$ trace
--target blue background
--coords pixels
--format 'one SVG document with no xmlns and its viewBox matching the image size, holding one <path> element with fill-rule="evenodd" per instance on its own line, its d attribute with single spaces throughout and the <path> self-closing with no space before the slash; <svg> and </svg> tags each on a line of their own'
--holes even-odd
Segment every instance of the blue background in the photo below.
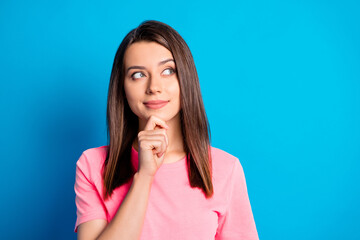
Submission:
<svg viewBox="0 0 360 240">
<path fill-rule="evenodd" d="M 360 190 L 359 186 L 360 134 L 360 5 L 358 1 L 299 1 L 248 1 L 221 1 L 221 6 L 207 1 L 125 1 L 71 1 L 0 1 L 0 108 L 1 184 L 0 225 L 1 239 L 76 239 L 73 230 L 76 218 L 74 198 L 75 163 L 84 150 L 106 144 L 106 104 L 108 85 L 114 55 L 124 35 L 144 20 L 153 19 L 165 22 L 175 28 L 186 40 L 192 51 L 198 71 L 204 100 L 212 131 L 212 145 L 225 150 L 239 158 L 245 171 L 250 199 L 260 239 L 360 239 Z"/>
</svg>

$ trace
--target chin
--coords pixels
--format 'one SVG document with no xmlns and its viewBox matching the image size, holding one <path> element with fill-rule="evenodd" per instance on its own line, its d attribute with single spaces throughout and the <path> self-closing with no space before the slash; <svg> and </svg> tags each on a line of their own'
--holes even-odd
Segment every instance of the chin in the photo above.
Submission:
<svg viewBox="0 0 360 240">
<path fill-rule="evenodd" d="M 154 116 L 159 118 L 166 122 L 167 122 L 177 117 L 178 114 L 179 116 L 179 113 L 177 113 L 169 114 L 168 112 L 164 111 L 157 111 L 159 112 L 154 111 L 153 113 L 150 113 L 146 115 L 143 119 L 147 120 L 146 121 L 151 117 L 149 116 Z"/>
<path fill-rule="evenodd" d="M 166 122 L 172 119 L 174 117 L 167 115 L 169 114 L 163 113 L 158 113 L 154 112 L 156 113 L 151 114 L 150 113 L 147 117 L 148 120 L 151 115 L 152 115 L 161 119 Z"/>
</svg>

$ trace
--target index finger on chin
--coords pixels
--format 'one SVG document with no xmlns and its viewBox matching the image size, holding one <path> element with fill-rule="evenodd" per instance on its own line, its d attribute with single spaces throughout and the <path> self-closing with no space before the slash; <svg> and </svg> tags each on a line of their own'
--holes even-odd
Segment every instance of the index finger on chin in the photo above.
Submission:
<svg viewBox="0 0 360 240">
<path fill-rule="evenodd" d="M 169 129 L 168 124 L 167 126 L 166 122 L 159 118 L 154 116 L 150 116 L 150 118 L 149 118 L 147 123 L 144 129 L 145 130 L 152 130 L 160 128 L 160 129 L 165 128 L 165 129 Z"/>
</svg>

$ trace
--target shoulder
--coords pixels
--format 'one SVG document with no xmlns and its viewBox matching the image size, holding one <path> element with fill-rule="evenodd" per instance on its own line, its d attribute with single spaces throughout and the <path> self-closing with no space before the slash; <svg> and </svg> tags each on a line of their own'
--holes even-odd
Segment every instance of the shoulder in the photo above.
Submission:
<svg viewBox="0 0 360 240">
<path fill-rule="evenodd" d="M 218 181 L 222 182 L 226 182 L 229 183 L 229 181 L 233 181 L 233 179 L 243 175 L 243 170 L 240 162 L 238 158 L 231 154 L 225 151 L 218 148 L 212 147 L 211 146 L 212 170 L 214 179 L 217 183 Z"/>
<path fill-rule="evenodd" d="M 215 147 L 211 146 L 211 154 L 213 167 L 217 169 L 227 169 L 225 170 L 232 169 L 236 164 L 240 164 L 239 159 L 231 154 L 225 151 Z"/>
<path fill-rule="evenodd" d="M 108 149 L 108 146 L 99 146 L 101 147 L 90 148 L 84 151 L 83 151 L 81 155 L 76 163 L 77 169 L 82 171 L 84 174 L 90 176 L 88 177 L 95 176 L 101 176 L 101 172 L 105 161 Z"/>
</svg>

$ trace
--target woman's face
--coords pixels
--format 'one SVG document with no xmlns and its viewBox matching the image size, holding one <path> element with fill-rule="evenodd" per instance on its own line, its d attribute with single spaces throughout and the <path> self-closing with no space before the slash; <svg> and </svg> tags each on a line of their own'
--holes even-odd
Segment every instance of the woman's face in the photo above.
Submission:
<svg viewBox="0 0 360 240">
<path fill-rule="evenodd" d="M 179 83 L 177 78 L 175 62 L 171 52 L 161 45 L 155 42 L 150 42 L 142 41 L 131 44 L 126 51 L 124 57 L 125 74 L 124 85 L 125 92 L 128 103 L 133 113 L 138 116 L 140 125 L 144 126 L 150 116 L 154 115 L 167 122 L 179 117 L 180 105 L 180 90 Z"/>
</svg>

